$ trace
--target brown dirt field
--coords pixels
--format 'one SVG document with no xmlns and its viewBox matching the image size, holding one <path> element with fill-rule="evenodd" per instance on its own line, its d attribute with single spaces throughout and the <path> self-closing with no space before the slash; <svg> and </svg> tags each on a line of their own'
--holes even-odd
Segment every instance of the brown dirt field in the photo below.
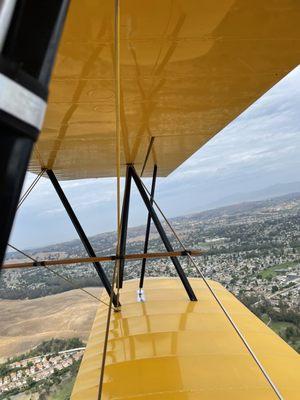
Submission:
<svg viewBox="0 0 300 400">
<path fill-rule="evenodd" d="M 65 338 L 78 337 L 87 341 L 99 302 L 86 294 L 79 290 L 72 290 L 67 292 L 36 299 L 28 300 L 0 300 L 0 360 L 25 352 L 45 340 L 53 338 Z M 86 290 L 99 297 L 102 289 L 94 288 L 89 288 Z"/>
</svg>

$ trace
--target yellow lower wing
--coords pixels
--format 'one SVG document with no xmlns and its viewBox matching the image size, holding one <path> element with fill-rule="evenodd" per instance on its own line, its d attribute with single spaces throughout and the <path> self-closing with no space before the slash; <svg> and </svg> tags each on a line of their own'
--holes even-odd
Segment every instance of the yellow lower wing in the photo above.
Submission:
<svg viewBox="0 0 300 400">
<path fill-rule="evenodd" d="M 179 280 L 170 278 L 155 278 L 146 280 L 144 289 L 145 293 L 145 302 L 138 302 L 136 291 L 139 283 L 135 280 L 125 282 L 121 297 L 122 303 L 122 312 L 113 314 L 111 321 L 104 380 L 102 399 L 175 400 L 188 399 L 244 399 L 276 399 L 277 396 L 228 320 L 201 279 L 190 279 L 199 301 L 190 303 Z M 231 294 L 219 284 L 211 281 L 211 286 L 242 333 L 273 382 L 281 393 L 284 399 L 300 399 L 300 356 L 253 314 Z M 71 398 L 73 400 L 96 400 L 98 396 L 102 351 L 106 325 L 107 309 L 106 305 L 100 305 L 80 368 Z M 107 296 L 103 294 L 103 300 L 107 300 Z"/>
</svg>

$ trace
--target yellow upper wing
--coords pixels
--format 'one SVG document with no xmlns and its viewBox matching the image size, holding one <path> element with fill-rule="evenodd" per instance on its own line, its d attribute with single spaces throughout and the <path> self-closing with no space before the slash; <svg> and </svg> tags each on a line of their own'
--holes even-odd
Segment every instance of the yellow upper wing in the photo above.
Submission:
<svg viewBox="0 0 300 400">
<path fill-rule="evenodd" d="M 300 59 L 300 1 L 285 0 L 121 0 L 120 42 L 121 100 L 120 104 L 122 145 L 121 150 L 122 175 L 126 163 L 134 163 L 139 173 L 143 167 L 151 137 L 154 141 L 145 172 L 146 176 L 151 174 L 153 163 L 157 163 L 159 176 L 166 176 L 296 66 Z M 44 126 L 30 165 L 30 170 L 36 172 L 41 166 L 54 169 L 60 179 L 71 179 L 116 176 L 115 143 L 116 120 L 115 99 L 114 0 L 72 0 L 57 58 L 50 88 L 49 104 Z"/>
</svg>

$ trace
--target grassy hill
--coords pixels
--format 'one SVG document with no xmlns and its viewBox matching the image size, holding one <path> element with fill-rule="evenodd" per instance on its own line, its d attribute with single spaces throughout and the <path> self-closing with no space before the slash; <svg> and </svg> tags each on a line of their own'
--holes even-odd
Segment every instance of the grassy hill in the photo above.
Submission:
<svg viewBox="0 0 300 400">
<path fill-rule="evenodd" d="M 73 290 L 64 293 L 31 300 L 1 300 L 0 305 L 1 324 L 0 325 L 0 359 L 4 359 L 18 354 L 23 353 L 44 341 L 53 338 L 67 338 L 78 337 L 84 340 L 87 340 L 99 303 L 79 290 Z M 93 288 L 87 289 L 98 297 L 101 289 Z"/>
</svg>

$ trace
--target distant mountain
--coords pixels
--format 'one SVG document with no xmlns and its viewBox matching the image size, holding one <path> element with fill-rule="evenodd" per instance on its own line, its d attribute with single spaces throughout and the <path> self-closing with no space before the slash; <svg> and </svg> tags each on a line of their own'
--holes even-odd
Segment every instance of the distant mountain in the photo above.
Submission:
<svg viewBox="0 0 300 400">
<path fill-rule="evenodd" d="M 300 182 L 290 182 L 288 183 L 281 183 L 273 185 L 257 191 L 243 192 L 238 192 L 220 199 L 207 205 L 207 208 L 212 209 L 221 207 L 229 205 L 237 204 L 252 201 L 256 201 L 270 199 L 276 197 L 282 196 L 287 194 L 300 193 Z"/>
<path fill-rule="evenodd" d="M 215 208 L 212 208 L 208 210 L 195 213 L 184 216 L 171 219 L 171 221 L 180 221 L 180 219 L 188 219 L 195 218 L 208 219 L 214 217 L 214 218 L 226 215 L 229 216 L 239 216 L 244 213 L 250 213 L 254 211 L 258 211 L 267 207 L 273 206 L 274 207 L 283 207 L 287 204 L 285 203 L 294 202 L 300 203 L 300 192 L 295 193 L 290 193 L 280 196 L 254 201 L 246 201 Z"/>
</svg>

